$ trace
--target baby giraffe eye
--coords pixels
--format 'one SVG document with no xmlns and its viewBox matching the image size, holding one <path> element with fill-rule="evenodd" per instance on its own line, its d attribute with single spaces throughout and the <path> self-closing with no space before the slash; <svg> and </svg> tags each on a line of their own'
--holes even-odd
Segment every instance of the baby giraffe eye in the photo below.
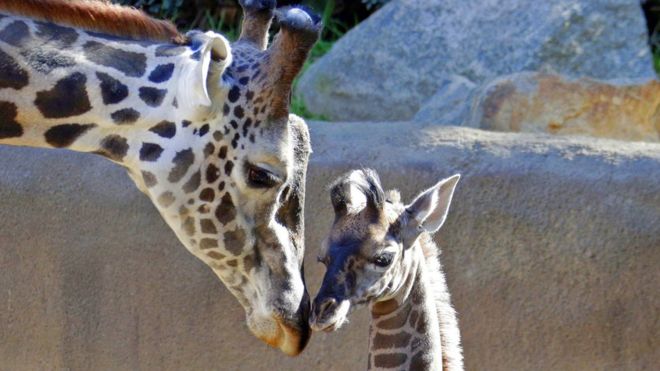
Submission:
<svg viewBox="0 0 660 371">
<path fill-rule="evenodd" d="M 389 266 L 392 262 L 393 258 L 393 254 L 387 253 L 383 253 L 378 255 L 377 255 L 372 259 L 372 263 L 380 267 L 385 267 Z"/>
</svg>

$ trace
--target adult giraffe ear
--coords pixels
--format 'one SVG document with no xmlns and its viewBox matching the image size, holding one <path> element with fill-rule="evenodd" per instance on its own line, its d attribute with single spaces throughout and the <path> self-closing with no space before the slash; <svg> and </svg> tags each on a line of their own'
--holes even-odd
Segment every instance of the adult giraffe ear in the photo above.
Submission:
<svg viewBox="0 0 660 371">
<path fill-rule="evenodd" d="M 232 62 L 231 48 L 229 42 L 221 35 L 211 31 L 204 33 L 197 31 L 191 31 L 186 35 L 191 42 L 190 49 L 191 47 L 190 63 L 182 69 L 180 81 L 182 85 L 179 90 L 180 103 L 192 106 L 211 106 L 213 103 L 211 98 L 215 90 L 220 88 L 223 82 L 221 77 L 224 71 Z"/>
<path fill-rule="evenodd" d="M 460 178 L 460 174 L 456 174 L 440 181 L 432 187 L 419 194 L 412 203 L 406 206 L 406 211 L 407 219 L 402 231 L 404 238 L 408 242 L 407 247 L 412 245 L 421 232 L 426 232 L 433 233 L 437 232 L 444 223 L 449 209 L 455 188 Z"/>
</svg>

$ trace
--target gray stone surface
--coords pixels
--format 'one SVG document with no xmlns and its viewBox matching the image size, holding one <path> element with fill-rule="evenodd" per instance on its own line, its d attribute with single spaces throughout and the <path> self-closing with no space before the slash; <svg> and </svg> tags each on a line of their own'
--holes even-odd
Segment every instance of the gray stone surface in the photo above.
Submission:
<svg viewBox="0 0 660 371">
<path fill-rule="evenodd" d="M 650 370 L 660 364 L 660 298 L 657 294 L 660 268 L 660 144 L 486 132 L 465 128 L 421 128 L 408 123 L 340 124 L 310 123 L 314 151 L 308 176 L 306 273 L 312 294 L 318 289 L 323 269 L 314 259 L 333 216 L 326 189 L 328 182 L 347 169 L 365 165 L 378 169 L 386 186 L 399 188 L 407 199 L 441 177 L 458 172 L 463 173 L 447 223 L 437 236 L 449 287 L 460 318 L 467 370 L 588 370 L 621 369 Z M 0 370 L 51 369 L 240 370 L 364 370 L 368 325 L 366 309 L 355 313 L 350 324 L 336 333 L 314 335 L 308 348 L 299 358 L 289 358 L 255 340 L 243 323 L 243 311 L 210 270 L 181 247 L 148 200 L 133 187 L 122 169 L 102 159 L 61 151 L 0 147 Z"/>
<path fill-rule="evenodd" d="M 349 121 L 376 120 L 394 121 L 412 118 L 426 100 L 436 92 L 447 74 L 460 75 L 478 84 L 496 76 L 523 71 L 557 72 L 571 76 L 586 76 L 603 79 L 616 78 L 646 78 L 654 76 L 647 40 L 645 21 L 638 0 L 560 0 L 546 1 L 524 0 L 393 0 L 342 38 L 328 54 L 314 64 L 301 78 L 297 94 L 301 95 L 310 111 L 327 116 L 330 120 L 345 120 Z"/>
<path fill-rule="evenodd" d="M 458 75 L 451 75 L 441 78 L 441 83 L 436 93 L 428 99 L 415 115 L 413 121 L 417 122 L 447 125 L 463 126 L 470 116 L 471 108 L 471 102 L 479 86 L 466 78 Z"/>
</svg>

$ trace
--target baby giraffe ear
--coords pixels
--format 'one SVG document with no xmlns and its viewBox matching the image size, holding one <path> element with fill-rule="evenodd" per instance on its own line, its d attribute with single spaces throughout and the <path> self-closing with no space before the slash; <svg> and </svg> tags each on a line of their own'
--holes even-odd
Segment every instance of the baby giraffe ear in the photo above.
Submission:
<svg viewBox="0 0 660 371">
<path fill-rule="evenodd" d="M 213 89 L 219 87 L 222 83 L 222 75 L 225 69 L 231 64 L 232 60 L 231 50 L 229 42 L 222 35 L 209 31 L 205 33 L 197 31 L 191 31 L 187 35 L 191 42 L 192 53 L 190 57 L 190 62 L 188 66 L 182 70 L 181 83 L 185 85 L 179 88 L 180 103 L 187 104 L 194 106 L 211 106 L 212 102 L 211 98 Z"/>
<path fill-rule="evenodd" d="M 416 238 L 421 232 L 426 231 L 430 233 L 435 233 L 443 224 L 446 218 L 455 188 L 460 178 L 460 173 L 442 180 L 432 187 L 419 194 L 411 204 L 405 207 L 409 218 L 406 227 L 405 235 Z"/>
</svg>

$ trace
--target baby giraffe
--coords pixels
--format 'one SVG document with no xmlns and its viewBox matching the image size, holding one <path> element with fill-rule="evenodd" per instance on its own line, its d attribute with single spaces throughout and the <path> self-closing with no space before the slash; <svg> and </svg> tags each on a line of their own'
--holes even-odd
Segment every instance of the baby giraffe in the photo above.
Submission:
<svg viewBox="0 0 660 371">
<path fill-rule="evenodd" d="M 369 346 L 368 369 L 407 370 L 463 370 L 463 361 L 458 324 L 438 258 L 440 252 L 431 237 L 444 223 L 454 190 L 461 175 L 455 175 L 443 180 L 420 194 L 407 207 L 402 203 L 398 191 L 383 191 L 377 174 L 372 169 L 353 171 L 341 177 L 331 187 L 331 198 L 336 217 L 319 259 L 327 268 L 320 291 L 314 300 L 310 324 L 313 330 L 334 331 L 344 323 L 351 308 L 359 304 L 369 304 L 372 315 Z"/>
</svg>

